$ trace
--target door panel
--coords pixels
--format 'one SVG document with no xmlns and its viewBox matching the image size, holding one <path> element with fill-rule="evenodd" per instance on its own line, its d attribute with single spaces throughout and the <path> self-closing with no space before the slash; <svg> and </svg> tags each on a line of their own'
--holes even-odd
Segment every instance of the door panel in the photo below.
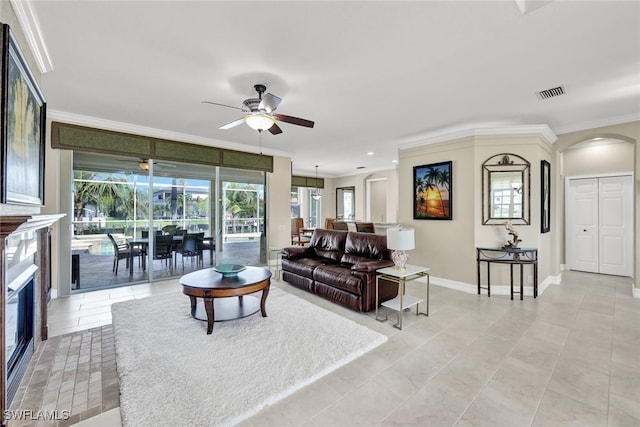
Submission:
<svg viewBox="0 0 640 427">
<path fill-rule="evenodd" d="M 570 180 L 569 189 L 568 218 L 568 230 L 569 234 L 567 239 L 568 253 L 567 261 L 570 269 L 591 272 L 598 272 L 598 224 L 597 220 L 598 210 L 598 180 L 595 178 Z"/>
<path fill-rule="evenodd" d="M 632 276 L 632 211 L 631 176 L 617 176 L 599 178 L 599 268 L 600 273 L 626 276 Z"/>
</svg>

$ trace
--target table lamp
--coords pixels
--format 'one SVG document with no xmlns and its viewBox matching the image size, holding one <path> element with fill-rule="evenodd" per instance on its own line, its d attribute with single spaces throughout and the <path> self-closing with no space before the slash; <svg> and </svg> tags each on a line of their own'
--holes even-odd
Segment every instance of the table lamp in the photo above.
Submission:
<svg viewBox="0 0 640 427">
<path fill-rule="evenodd" d="M 392 254 L 392 259 L 397 270 L 404 270 L 408 257 L 405 251 L 415 249 L 414 229 L 404 229 L 400 226 L 394 228 L 387 229 L 387 244 L 388 248 L 394 250 Z"/>
</svg>

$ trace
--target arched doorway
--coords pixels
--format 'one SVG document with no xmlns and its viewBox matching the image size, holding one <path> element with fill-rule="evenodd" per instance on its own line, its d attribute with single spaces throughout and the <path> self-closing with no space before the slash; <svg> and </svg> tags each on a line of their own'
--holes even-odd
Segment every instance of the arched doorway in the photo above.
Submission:
<svg viewBox="0 0 640 427">
<path fill-rule="evenodd" d="M 633 277 L 634 263 L 633 232 L 634 228 L 633 209 L 634 204 L 633 173 L 635 166 L 635 143 L 627 137 L 597 136 L 578 141 L 559 152 L 560 164 L 559 172 L 564 188 L 564 232 L 562 237 L 563 245 L 564 264 L 566 269 Z"/>
</svg>

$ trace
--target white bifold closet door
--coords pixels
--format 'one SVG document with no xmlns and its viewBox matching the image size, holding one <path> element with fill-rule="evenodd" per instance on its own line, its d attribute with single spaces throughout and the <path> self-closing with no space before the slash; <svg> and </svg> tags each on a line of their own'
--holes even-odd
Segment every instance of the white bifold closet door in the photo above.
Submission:
<svg viewBox="0 0 640 427">
<path fill-rule="evenodd" d="M 632 276 L 633 264 L 632 177 L 629 175 L 604 177 L 569 179 L 568 185 L 566 242 L 567 246 L 567 262 L 569 269 L 590 272 L 626 276 Z"/>
</svg>

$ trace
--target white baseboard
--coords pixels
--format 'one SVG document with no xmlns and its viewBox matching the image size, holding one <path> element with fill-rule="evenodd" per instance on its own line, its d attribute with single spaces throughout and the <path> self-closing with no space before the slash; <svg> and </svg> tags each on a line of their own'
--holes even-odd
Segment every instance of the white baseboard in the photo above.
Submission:
<svg viewBox="0 0 640 427">
<path fill-rule="evenodd" d="M 471 294 L 477 294 L 477 284 L 471 284 L 433 276 L 430 276 L 430 284 L 455 290 Z M 538 295 L 540 295 L 551 285 L 556 285 L 560 284 L 561 276 L 548 276 L 543 282 L 538 285 Z M 506 285 L 491 285 L 491 291 L 492 295 L 510 295 L 510 286 Z M 524 296 L 533 296 L 533 286 L 524 286 Z M 426 278 L 421 278 L 416 280 L 426 283 Z M 514 291 L 519 291 L 519 285 L 514 285 Z M 486 290 L 482 290 L 482 294 L 486 294 Z"/>
<path fill-rule="evenodd" d="M 477 284 L 471 284 L 434 276 L 430 276 L 430 284 L 451 289 L 454 290 L 471 294 L 477 294 Z M 549 286 L 554 285 L 560 285 L 562 280 L 562 273 L 556 276 L 547 276 L 538 286 L 538 296 L 542 295 Z M 510 295 L 510 286 L 506 285 L 491 285 L 491 293 L 494 295 Z M 632 282 L 632 295 L 636 298 L 640 298 L 640 288 L 636 287 Z M 530 286 L 524 286 L 524 296 L 533 296 L 533 288 Z M 423 277 L 416 280 L 426 283 L 426 277 Z M 514 291 L 519 291 L 519 285 L 514 285 Z M 482 290 L 482 294 L 486 294 L 486 290 Z"/>
<path fill-rule="evenodd" d="M 477 285 L 465 283 L 443 278 L 431 276 L 430 280 L 430 284 L 455 290 L 467 293 L 473 294 L 477 294 Z"/>
</svg>

